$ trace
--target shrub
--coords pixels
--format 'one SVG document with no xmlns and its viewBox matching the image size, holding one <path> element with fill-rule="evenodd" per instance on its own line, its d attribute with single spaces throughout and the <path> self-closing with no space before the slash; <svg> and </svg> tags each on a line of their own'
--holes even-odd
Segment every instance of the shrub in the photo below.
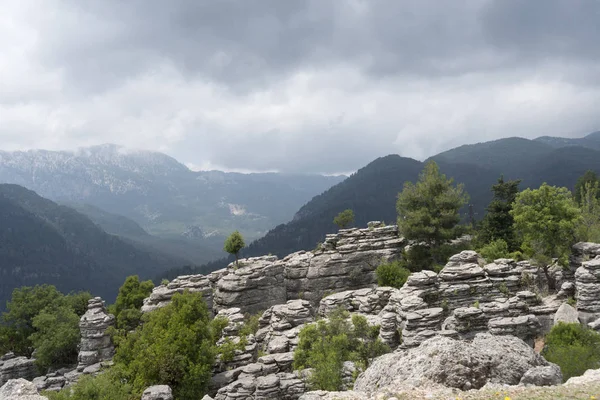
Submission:
<svg viewBox="0 0 600 400">
<path fill-rule="evenodd" d="M 521 260 L 522 256 L 521 252 L 517 251 L 513 252 L 509 252 L 508 245 L 505 240 L 501 239 L 497 239 L 485 245 L 477 251 L 488 262 L 492 262 L 497 259 L 502 258 L 511 258 L 517 260 Z"/>
<path fill-rule="evenodd" d="M 398 260 L 382 264 L 377 267 L 376 271 L 377 282 L 379 286 L 390 286 L 395 288 L 399 288 L 403 286 L 411 272 L 404 266 L 407 265 L 403 262 Z"/>
<path fill-rule="evenodd" d="M 73 385 L 66 389 L 64 389 L 59 392 L 45 392 L 42 394 L 52 400 L 130 400 L 136 398 L 132 396 L 132 389 L 131 385 L 123 381 L 118 375 L 118 369 L 111 369 L 94 377 L 87 375 L 83 376 Z"/>
<path fill-rule="evenodd" d="M 109 306 L 109 312 L 115 315 L 116 319 L 116 325 L 117 329 L 128 331 L 133 330 L 139 325 L 142 317 L 141 308 L 143 304 L 143 300 L 151 294 L 154 285 L 151 280 L 144 281 L 140 281 L 138 275 L 133 275 L 126 278 L 123 284 L 119 289 L 119 292 L 114 305 Z"/>
<path fill-rule="evenodd" d="M 578 323 L 565 323 L 561 322 L 553 327 L 546 337 L 544 349 L 542 355 L 549 361 L 555 363 L 560 366 L 564 379 L 566 380 L 572 377 L 582 375 L 587 369 L 596 369 L 600 367 L 600 334 Z"/>
<path fill-rule="evenodd" d="M 221 334 L 225 321 L 221 318 L 210 320 L 207 307 L 200 293 L 186 292 L 182 294 L 175 294 L 170 304 L 144 316 L 144 324 L 128 335 L 119 344 L 114 359 L 117 367 L 122 368 L 126 380 L 131 383 L 134 395 L 139 396 L 146 387 L 159 384 L 171 385 L 175 398 L 184 400 L 201 398 L 206 392 L 212 375 L 212 367 L 218 350 L 215 345 Z"/>
<path fill-rule="evenodd" d="M 294 369 L 315 368 L 308 381 L 311 388 L 316 389 L 334 391 L 342 389 L 343 367 L 344 361 L 354 361 L 360 371 L 366 369 L 373 358 L 390 351 L 389 347 L 382 343 L 378 337 L 379 327 L 370 327 L 364 316 L 354 315 L 349 323 L 348 319 L 349 313 L 340 309 L 333 312 L 328 320 L 321 320 L 316 323 L 308 325 L 302 329 L 299 335 L 300 340 L 294 355 Z"/>
</svg>

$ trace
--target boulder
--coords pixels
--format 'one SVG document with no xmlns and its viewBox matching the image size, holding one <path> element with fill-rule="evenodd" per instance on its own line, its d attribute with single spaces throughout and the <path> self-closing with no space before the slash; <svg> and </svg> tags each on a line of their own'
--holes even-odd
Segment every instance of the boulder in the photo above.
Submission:
<svg viewBox="0 0 600 400">
<path fill-rule="evenodd" d="M 559 308 L 555 314 L 553 321 L 556 326 L 559 322 L 570 323 L 579 323 L 579 313 L 575 308 L 568 304 L 564 302 Z"/>
<path fill-rule="evenodd" d="M 565 382 L 565 386 L 580 385 L 585 384 L 596 383 L 600 382 L 600 369 L 590 369 L 585 372 L 582 376 L 577 377 L 573 377 L 569 379 Z"/>
<path fill-rule="evenodd" d="M 156 385 L 146 388 L 142 395 L 141 400 L 173 400 L 172 392 L 170 387 L 166 385 Z"/>
<path fill-rule="evenodd" d="M 417 387 L 431 383 L 464 390 L 481 388 L 488 383 L 515 385 L 519 383 L 527 371 L 534 367 L 551 365 L 547 361 L 521 340 L 512 336 L 495 336 L 488 333 L 481 333 L 476 335 L 472 342 L 440 336 L 434 337 L 424 342 L 418 347 L 404 351 L 399 350 L 376 359 L 367 370 L 362 373 L 355 382 L 354 390 L 372 393 L 387 387 L 396 389 L 410 387 Z"/>
<path fill-rule="evenodd" d="M 20 378 L 18 379 L 12 379 L 5 383 L 0 389 L 0 400 L 48 400 L 48 397 L 40 396 L 36 387 L 33 383 L 24 379 Z"/>
<path fill-rule="evenodd" d="M 17 357 L 12 352 L 6 354 L 0 358 L 0 386 L 9 380 L 22 378 L 28 380 L 32 380 L 36 375 L 35 359 L 21 356 Z"/>
<path fill-rule="evenodd" d="M 584 261 L 575 273 L 575 279 L 577 295 L 577 310 L 589 313 L 600 313 L 600 257 L 597 257 L 589 261 Z"/>
<path fill-rule="evenodd" d="M 559 366 L 553 364 L 549 364 L 551 365 L 543 366 L 533 367 L 526 372 L 521 379 L 520 384 L 523 385 L 548 386 L 560 385 L 563 380 L 563 376 Z"/>
</svg>

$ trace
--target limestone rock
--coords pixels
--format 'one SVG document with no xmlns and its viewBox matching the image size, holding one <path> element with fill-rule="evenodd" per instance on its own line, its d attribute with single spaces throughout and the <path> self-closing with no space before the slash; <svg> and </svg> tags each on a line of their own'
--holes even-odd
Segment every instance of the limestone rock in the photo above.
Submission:
<svg viewBox="0 0 600 400">
<path fill-rule="evenodd" d="M 22 378 L 28 380 L 33 379 L 36 375 L 35 359 L 30 359 L 20 356 L 19 358 L 12 353 L 8 353 L 0 358 L 0 386 L 9 380 Z"/>
<path fill-rule="evenodd" d="M 417 387 L 431 382 L 465 390 L 480 388 L 489 382 L 514 385 L 518 384 L 525 373 L 533 367 L 550 365 L 547 361 L 520 339 L 510 336 L 494 336 L 488 333 L 481 333 L 476 335 L 472 342 L 437 336 L 424 342 L 418 347 L 403 351 L 399 350 L 376 359 L 367 370 L 360 375 L 355 383 L 354 390 L 371 393 L 387 387 L 399 388 L 406 387 Z"/>
<path fill-rule="evenodd" d="M 521 379 L 520 384 L 523 385 L 548 386 L 559 385 L 562 383 L 563 379 L 562 373 L 559 367 L 555 364 L 551 364 L 547 366 L 540 366 L 532 368 L 525 373 Z"/>
<path fill-rule="evenodd" d="M 276 304 L 285 303 L 287 299 L 284 278 L 284 264 L 277 261 L 277 256 L 264 256 L 239 260 L 239 265 L 233 263 L 228 266 L 229 273 L 223 276 L 216 282 L 213 299 L 215 311 L 238 306 L 242 312 L 255 313 Z"/>
<path fill-rule="evenodd" d="M 398 290 L 390 287 L 378 287 L 376 288 L 366 288 L 362 289 L 345 291 L 330 295 L 323 298 L 320 303 L 318 313 L 322 316 L 327 316 L 333 311 L 340 307 L 354 313 L 369 314 L 379 314 L 388 303 L 391 294 Z"/>
<path fill-rule="evenodd" d="M 85 314 L 81 317 L 79 324 L 81 335 L 80 349 L 78 357 L 78 371 L 82 371 L 87 367 L 100 362 L 111 359 L 114 353 L 114 348 L 110 336 L 107 331 L 109 327 L 114 326 L 115 318 L 112 314 L 108 314 L 103 301 L 99 296 L 88 301 L 88 309 Z"/>
<path fill-rule="evenodd" d="M 305 392 L 305 384 L 296 374 L 290 373 L 279 373 L 256 377 L 248 376 L 237 380 L 219 390 L 214 399 L 216 400 L 253 399 L 271 399 L 294 400 L 298 399 Z"/>
<path fill-rule="evenodd" d="M 577 310 L 590 313 L 600 313 L 600 257 L 597 257 L 592 260 L 582 262 L 582 265 L 575 271 L 575 276 L 577 295 Z"/>
<path fill-rule="evenodd" d="M 579 316 L 577 310 L 573 307 L 566 303 L 565 303 L 560 306 L 555 315 L 553 321 L 556 326 L 559 322 L 570 323 L 579 323 Z"/>
<path fill-rule="evenodd" d="M 592 383 L 596 383 L 600 381 L 600 369 L 590 369 L 585 372 L 582 376 L 577 377 L 573 377 L 569 379 L 565 382 L 565 386 L 578 385 Z"/>
<path fill-rule="evenodd" d="M 519 338 L 528 344 L 533 348 L 535 338 L 539 335 L 541 327 L 540 323 L 536 316 L 532 315 L 522 315 L 517 317 L 504 317 L 491 319 L 488 323 L 488 329 L 491 334 L 496 335 L 511 335 Z"/>
<path fill-rule="evenodd" d="M 354 391 L 342 392 L 313 391 L 304 394 L 298 399 L 303 400 L 367 400 L 372 398 L 363 393 Z M 390 397 L 388 400 L 392 400 Z"/>
<path fill-rule="evenodd" d="M 190 275 L 180 276 L 174 279 L 166 285 L 162 285 L 155 287 L 149 297 L 145 299 L 141 311 L 144 312 L 149 312 L 169 304 L 174 294 L 179 293 L 183 293 L 186 289 L 190 292 L 198 292 L 202 293 L 203 297 L 207 304 L 208 309 L 212 311 L 213 306 L 212 301 L 213 296 L 211 282 L 207 276 L 199 274 L 197 275 Z M 213 276 L 220 276 L 218 274 Z"/>
<path fill-rule="evenodd" d="M 3 385 L 0 389 L 0 400 L 48 400 L 47 397 L 41 396 L 39 394 L 36 387 L 33 383 L 21 378 L 17 379 L 11 379 Z"/>
<path fill-rule="evenodd" d="M 157 386 L 152 386 L 145 389 L 142 395 L 141 400 L 173 400 L 172 392 L 170 387 L 166 385 L 155 385 Z"/>
<path fill-rule="evenodd" d="M 262 349 L 269 353 L 284 353 L 295 350 L 298 343 L 298 335 L 303 325 L 313 321 L 313 311 L 309 301 L 299 300 L 291 300 L 283 304 L 276 305 L 271 307 L 264 312 L 259 321 L 259 329 L 256 335 L 257 340 Z"/>
</svg>

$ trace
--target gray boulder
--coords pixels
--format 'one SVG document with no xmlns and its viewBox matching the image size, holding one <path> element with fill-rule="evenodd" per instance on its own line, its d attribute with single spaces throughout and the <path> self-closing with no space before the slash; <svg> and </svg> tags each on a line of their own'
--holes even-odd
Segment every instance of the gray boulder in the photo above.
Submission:
<svg viewBox="0 0 600 400">
<path fill-rule="evenodd" d="M 0 389 L 0 400 L 48 400 L 48 397 L 40 396 L 35 385 L 33 383 L 21 378 L 17 379 L 12 379 L 5 383 Z"/>
<path fill-rule="evenodd" d="M 22 356 L 18 357 L 11 352 L 6 354 L 0 358 L 0 385 L 2 385 L 6 382 L 12 379 L 25 378 L 23 379 L 29 380 L 33 379 L 36 375 L 35 359 L 30 359 Z"/>
<path fill-rule="evenodd" d="M 564 303 L 558 309 L 554 316 L 554 325 L 556 325 L 560 322 L 569 323 L 579 323 L 579 314 L 577 310 L 573 307 L 566 303 Z"/>
<path fill-rule="evenodd" d="M 547 366 L 540 366 L 532 368 L 525 373 L 521 379 L 520 384 L 523 385 L 546 386 L 560 385 L 563 380 L 563 376 L 561 371 L 559 367 L 555 364 L 551 364 Z"/>
<path fill-rule="evenodd" d="M 354 390 L 373 393 L 384 388 L 395 390 L 408 387 L 417 387 L 433 383 L 464 390 L 481 388 L 488 383 L 494 383 L 514 385 L 518 384 L 527 371 L 534 367 L 551 365 L 546 360 L 520 339 L 510 336 L 495 336 L 488 333 L 480 333 L 470 342 L 440 336 L 429 339 L 416 348 L 405 351 L 397 351 L 377 358 L 369 368 L 359 376 L 355 383 Z"/>
<path fill-rule="evenodd" d="M 147 388 L 142 395 L 141 400 L 173 400 L 172 392 L 170 387 L 166 385 L 156 385 Z"/>
<path fill-rule="evenodd" d="M 577 377 L 573 377 L 569 379 L 565 382 L 565 386 L 578 385 L 585 384 L 596 383 L 600 382 L 600 369 L 596 369 L 592 370 L 590 369 L 585 372 L 582 376 Z"/>
<path fill-rule="evenodd" d="M 114 347 L 112 343 L 110 335 L 107 331 L 109 327 L 114 326 L 115 322 L 115 316 L 108 313 L 104 305 L 104 301 L 99 297 L 88 300 L 88 309 L 85 314 L 81 317 L 79 324 L 81 336 L 80 349 L 78 356 L 78 371 L 82 372 L 88 367 L 101 362 L 112 359 L 114 352 Z"/>
</svg>

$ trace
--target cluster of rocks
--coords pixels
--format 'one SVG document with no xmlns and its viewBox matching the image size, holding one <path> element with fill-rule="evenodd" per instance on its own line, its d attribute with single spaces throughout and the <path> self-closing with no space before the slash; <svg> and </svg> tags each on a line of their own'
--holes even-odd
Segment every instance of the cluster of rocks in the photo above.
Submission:
<svg viewBox="0 0 600 400">
<path fill-rule="evenodd" d="M 202 292 L 210 309 L 216 313 L 220 310 L 235 307 L 239 307 L 243 313 L 254 313 L 278 304 L 284 304 L 287 300 L 302 299 L 310 301 L 313 307 L 317 306 L 324 295 L 348 290 L 376 286 L 375 268 L 382 262 L 400 257 L 407 242 L 398 236 L 397 226 L 384 226 L 376 222 L 364 229 L 345 229 L 336 234 L 327 235 L 325 242 L 316 250 L 311 252 L 301 251 L 291 254 L 282 259 L 272 256 L 246 258 L 230 264 L 224 269 L 216 271 L 208 275 L 193 275 L 181 276 L 165 285 L 157 286 L 148 298 L 144 300 L 142 312 L 148 312 L 168 304 L 173 295 L 188 290 L 192 292 Z"/>
<path fill-rule="evenodd" d="M 583 261 L 576 271 L 575 274 L 577 309 L 581 312 L 585 322 L 589 322 L 594 319 L 600 317 L 600 257 L 596 256 L 588 261 Z M 587 243 L 579 245 L 594 252 L 600 252 L 600 245 Z"/>
<path fill-rule="evenodd" d="M 36 376 L 36 370 L 35 361 L 33 358 L 21 357 L 17 357 L 12 353 L 8 353 L 0 357 L 0 386 L 12 379 L 22 378 L 30 380 Z"/>
</svg>

